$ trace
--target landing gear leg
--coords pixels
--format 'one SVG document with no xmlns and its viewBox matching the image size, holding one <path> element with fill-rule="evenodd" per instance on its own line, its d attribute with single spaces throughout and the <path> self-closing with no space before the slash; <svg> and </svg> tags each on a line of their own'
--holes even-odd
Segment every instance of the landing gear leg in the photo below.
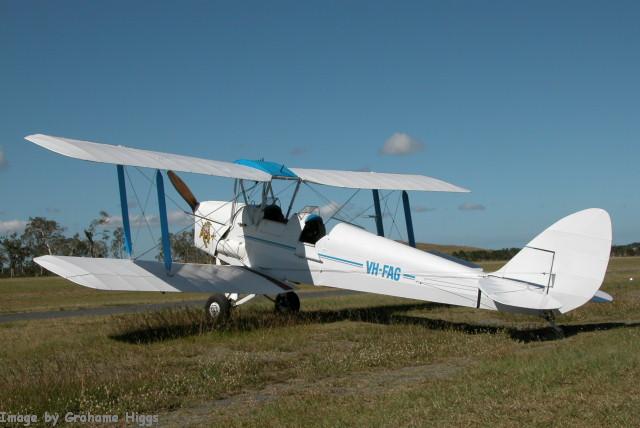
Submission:
<svg viewBox="0 0 640 428">
<path fill-rule="evenodd" d="M 544 319 L 549 323 L 551 327 L 554 331 L 556 333 L 557 337 L 561 339 L 565 337 L 564 333 L 561 327 L 558 326 L 555 321 L 555 316 L 553 312 L 551 311 L 547 311 L 543 316 Z"/>
<path fill-rule="evenodd" d="M 275 311 L 279 313 L 295 313 L 299 312 L 300 308 L 300 302 L 299 298 L 295 292 L 289 292 L 285 293 L 282 293 L 276 296 L 275 303 Z"/>
</svg>

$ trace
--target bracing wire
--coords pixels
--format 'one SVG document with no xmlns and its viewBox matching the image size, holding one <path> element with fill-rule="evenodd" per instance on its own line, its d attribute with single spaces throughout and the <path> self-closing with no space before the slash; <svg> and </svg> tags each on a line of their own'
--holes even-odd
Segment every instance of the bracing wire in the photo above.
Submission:
<svg viewBox="0 0 640 428">
<path fill-rule="evenodd" d="M 147 198 L 144 205 L 142 203 L 138 195 L 132 180 L 128 172 L 128 169 L 124 169 L 131 188 L 133 192 L 139 207 L 141 211 L 142 217 L 152 238 L 155 243 L 155 237 L 149 224 L 147 220 L 147 216 L 145 211 L 146 207 L 152 187 L 152 185 L 150 186 L 148 191 Z M 140 231 L 139 227 L 136 233 L 136 240 Z"/>
<path fill-rule="evenodd" d="M 153 250 L 160 247 L 161 244 L 156 241 L 155 237 L 151 231 L 151 228 L 146 218 L 146 216 L 143 211 L 143 217 L 149 228 L 153 242 L 157 242 L 155 244 L 138 255 L 133 259 L 137 259 L 147 254 Z M 165 195 L 178 209 L 188 215 L 194 216 L 193 214 L 183 210 L 183 208 L 169 195 Z M 208 213 L 203 216 L 206 217 L 212 214 L 221 209 L 233 201 L 234 200 L 230 200 Z M 155 183 L 155 180 L 150 179 L 140 168 L 136 167 L 139 172 L 150 184 L 152 187 Z M 186 230 L 193 225 L 189 224 L 178 230 L 175 234 L 181 233 Z M 132 187 L 135 194 L 135 189 L 132 184 Z"/>
<path fill-rule="evenodd" d="M 395 227 L 401 240 L 405 242 L 404 236 L 401 231 L 396 221 L 397 212 L 399 208 L 401 201 L 402 194 L 398 191 L 398 201 L 393 215 L 392 218 L 393 225 L 395 225 Z"/>
<path fill-rule="evenodd" d="M 333 213 L 333 215 L 326 221 L 328 222 L 333 219 L 337 217 L 336 216 L 341 210 L 345 208 L 350 201 L 359 193 L 361 189 L 357 189 L 338 209 L 337 211 Z"/>
<path fill-rule="evenodd" d="M 155 185 L 155 178 L 153 179 L 149 178 L 139 167 L 135 167 L 142 176 L 149 181 L 150 184 Z M 169 195 L 165 193 L 165 197 L 171 201 L 176 207 L 182 211 L 183 210 L 181 206 Z"/>
<path fill-rule="evenodd" d="M 371 203 L 368 207 L 354 215 L 354 216 L 350 217 L 349 222 L 353 222 L 358 218 L 359 218 L 374 207 L 374 203 Z M 383 201 L 390 196 L 393 192 L 391 191 L 386 194 L 385 196 L 381 190 L 380 193 L 380 201 Z"/>
<path fill-rule="evenodd" d="M 390 201 L 390 197 L 393 193 L 393 191 L 392 191 L 387 195 L 389 196 L 385 199 L 385 203 L 384 206 L 382 210 L 382 214 L 383 218 L 387 212 L 390 216 L 390 211 L 388 207 L 389 201 Z M 393 233 L 393 223 L 392 223 L 390 228 L 389 229 L 389 235 L 392 235 Z M 393 217 L 392 220 L 393 222 Z"/>
<path fill-rule="evenodd" d="M 334 202 L 332 201 L 314 188 L 306 182 L 302 183 L 308 188 L 313 191 L 316 195 L 323 199 L 328 204 L 330 204 Z M 346 221 L 346 220 L 336 216 L 335 217 L 335 213 L 332 217 L 333 220 L 349 223 L 351 222 Z"/>
<path fill-rule="evenodd" d="M 160 247 L 161 243 L 157 243 L 152 246 L 141 253 L 134 258 L 136 259 L 140 258 L 149 253 L 155 249 Z M 229 204 L 233 202 L 233 200 L 230 200 L 209 212 L 201 216 L 203 217 L 208 217 Z M 251 187 L 245 191 L 250 193 L 247 196 L 248 200 L 253 197 L 258 186 L 258 181 Z M 168 195 L 165 196 L 181 211 L 188 215 L 194 215 L 186 211 L 172 198 Z M 147 180 L 151 185 L 155 184 L 155 180 L 150 179 L 143 171 L 138 168 L 136 168 Z M 189 224 L 172 233 L 179 234 L 192 227 L 194 225 Z M 295 183 L 291 183 L 275 195 L 278 196 L 290 188 Z M 152 234 L 153 241 L 156 242 L 154 235 Z M 146 215 L 143 214 L 146 222 Z M 147 221 L 147 225 L 150 226 Z"/>
<path fill-rule="evenodd" d="M 143 213 L 143 217 L 146 221 L 147 217 L 146 212 L 150 198 L 153 189 L 153 185 L 149 185 L 143 208 L 142 207 Z M 137 240 L 137 235 L 139 235 L 141 228 L 137 228 L 136 237 Z M 147 222 L 147 226 L 148 228 L 150 233 L 152 233 L 152 231 L 149 224 Z M 152 236 L 153 238 L 153 233 Z"/>
</svg>

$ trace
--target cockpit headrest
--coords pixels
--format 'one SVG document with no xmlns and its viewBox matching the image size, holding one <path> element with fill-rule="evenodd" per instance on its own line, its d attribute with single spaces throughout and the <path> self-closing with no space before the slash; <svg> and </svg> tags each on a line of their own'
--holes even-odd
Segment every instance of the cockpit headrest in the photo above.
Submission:
<svg viewBox="0 0 640 428">
<path fill-rule="evenodd" d="M 312 221 L 322 221 L 322 219 L 319 215 L 315 214 L 311 214 L 305 219 L 305 223 Z"/>
</svg>

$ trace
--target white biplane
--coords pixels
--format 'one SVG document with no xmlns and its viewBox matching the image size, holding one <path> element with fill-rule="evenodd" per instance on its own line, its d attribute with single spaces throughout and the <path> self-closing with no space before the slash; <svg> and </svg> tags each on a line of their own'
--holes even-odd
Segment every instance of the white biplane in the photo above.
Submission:
<svg viewBox="0 0 640 428">
<path fill-rule="evenodd" d="M 441 254 L 437 255 L 416 249 L 407 191 L 464 192 L 469 190 L 430 177 L 414 175 L 294 168 L 267 161 L 241 160 L 231 163 L 36 134 L 27 136 L 27 140 L 52 151 L 73 158 L 117 165 L 127 259 L 89 258 L 48 255 L 34 259 L 42 267 L 80 285 L 101 290 L 127 290 L 161 292 L 212 292 L 204 312 L 214 320 L 226 317 L 232 309 L 258 295 L 272 296 L 278 311 L 299 311 L 300 301 L 294 290 L 297 284 L 303 283 L 475 308 L 538 315 L 553 323 L 554 317 L 572 310 L 590 301 L 611 301 L 612 297 L 599 290 L 608 264 L 612 238 L 611 220 L 603 209 L 588 209 L 574 213 L 553 224 L 530 242 L 502 268 L 494 272 L 485 272 L 479 267 Z M 133 258 L 124 166 L 155 168 L 164 263 Z M 377 235 L 353 224 L 338 222 L 328 231 L 317 207 L 308 206 L 298 212 L 291 212 L 299 187 L 304 184 L 373 190 Z M 192 210 L 195 246 L 215 258 L 216 264 L 172 263 L 162 170 Z M 173 170 L 235 179 L 234 195 L 231 201 L 198 201 Z M 409 245 L 384 237 L 379 190 L 402 190 Z M 293 180 L 296 187 L 285 214 L 273 195 L 272 180 Z M 254 204 L 249 197 L 249 189 L 260 189 L 260 198 Z"/>
</svg>

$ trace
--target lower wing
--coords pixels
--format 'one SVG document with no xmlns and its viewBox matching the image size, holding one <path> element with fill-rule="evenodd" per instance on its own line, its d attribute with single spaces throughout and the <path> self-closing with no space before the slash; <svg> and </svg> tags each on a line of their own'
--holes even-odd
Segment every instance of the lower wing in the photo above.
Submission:
<svg viewBox="0 0 640 428">
<path fill-rule="evenodd" d="M 100 290 L 125 291 L 188 292 L 255 294 L 278 294 L 292 289 L 288 285 L 246 268 L 237 266 L 200 264 L 188 264 L 174 263 L 169 274 L 165 270 L 163 263 L 156 262 L 119 259 L 60 256 L 42 256 L 35 259 L 36 263 L 48 270 L 79 285 Z"/>
</svg>

